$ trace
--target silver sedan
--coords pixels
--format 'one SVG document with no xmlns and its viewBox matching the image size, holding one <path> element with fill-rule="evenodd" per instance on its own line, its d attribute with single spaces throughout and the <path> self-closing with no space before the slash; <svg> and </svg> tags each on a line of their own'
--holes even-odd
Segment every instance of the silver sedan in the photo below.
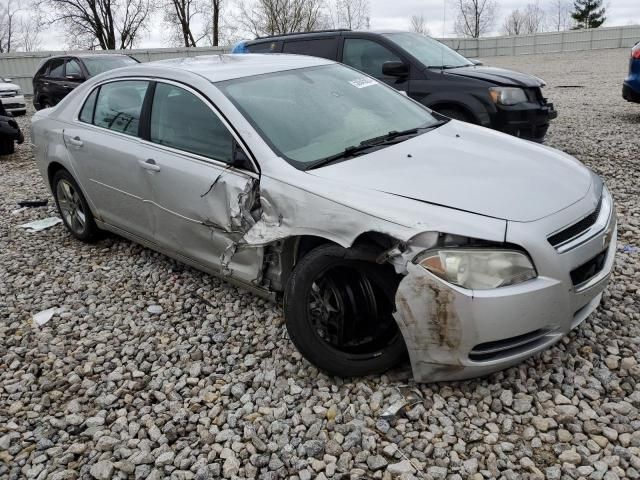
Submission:
<svg viewBox="0 0 640 480">
<path fill-rule="evenodd" d="M 480 375 L 510 366 L 558 341 L 597 308 L 613 267 L 616 232 L 613 200 L 600 178 L 570 156 L 556 150 L 435 114 L 384 84 L 348 67 L 317 58 L 281 55 L 225 55 L 158 62 L 113 70 L 85 82 L 55 107 L 35 113 L 32 127 L 37 163 L 70 233 L 81 241 L 95 241 L 106 229 L 273 299 L 282 299 L 290 339 L 309 361 L 332 374 L 352 376 L 384 371 L 409 356 L 416 381 L 454 380 Z"/>
</svg>

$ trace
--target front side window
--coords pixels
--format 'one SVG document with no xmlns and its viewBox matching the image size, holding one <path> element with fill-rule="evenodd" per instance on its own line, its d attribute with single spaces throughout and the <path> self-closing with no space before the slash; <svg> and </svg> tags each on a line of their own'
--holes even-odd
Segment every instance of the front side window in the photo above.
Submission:
<svg viewBox="0 0 640 480">
<path fill-rule="evenodd" d="M 157 83 L 152 105 L 150 125 L 150 140 L 153 142 L 227 163 L 232 162 L 233 144 L 233 137 L 226 127 L 208 105 L 195 95 L 185 89 L 169 84 Z"/>
<path fill-rule="evenodd" d="M 344 42 L 343 53 L 343 63 L 348 65 L 377 78 L 383 78 L 382 68 L 384 63 L 394 61 L 402 61 L 400 57 L 384 46 L 372 40 L 347 38 Z"/>
<path fill-rule="evenodd" d="M 130 135 L 137 136 L 141 111 L 148 84 L 146 81 L 130 80 L 126 81 L 119 81 L 103 84 L 100 88 L 96 103 L 93 123 L 97 126 L 103 127 L 118 132 Z"/>
<path fill-rule="evenodd" d="M 338 154 L 348 148 L 390 133 L 435 126 L 441 123 L 428 110 L 389 87 L 350 68 L 337 64 L 332 64 L 243 78 L 216 83 L 217 87 L 227 96 L 273 149 L 278 154 L 297 168 L 304 169 L 319 160 Z"/>
<path fill-rule="evenodd" d="M 55 59 L 50 62 L 49 71 L 49 77 L 54 78 L 63 78 L 64 74 L 64 63 L 65 63 L 64 59 Z"/>
<path fill-rule="evenodd" d="M 433 68 L 454 68 L 473 65 L 470 61 L 447 46 L 431 38 L 416 33 L 402 32 L 395 33 L 383 34 L 389 39 L 405 50 L 421 62 L 425 66 Z"/>
</svg>

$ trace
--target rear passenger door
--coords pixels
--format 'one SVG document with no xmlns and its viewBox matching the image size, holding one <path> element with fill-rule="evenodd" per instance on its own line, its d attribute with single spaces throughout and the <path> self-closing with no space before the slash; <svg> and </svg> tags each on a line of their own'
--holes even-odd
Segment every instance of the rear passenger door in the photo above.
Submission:
<svg viewBox="0 0 640 480">
<path fill-rule="evenodd" d="M 383 65 L 387 62 L 394 62 L 398 61 L 403 62 L 409 66 L 411 64 L 399 54 L 376 40 L 366 38 L 346 37 L 343 42 L 342 51 L 342 63 L 343 63 L 363 72 L 401 91 L 407 92 L 409 84 L 409 76 L 404 77 L 388 76 L 383 74 Z"/>
<path fill-rule="evenodd" d="M 285 40 L 282 53 L 306 55 L 324 58 L 335 61 L 337 59 L 338 41 L 337 37 L 319 37 L 321 38 L 307 39 Z"/>
<path fill-rule="evenodd" d="M 67 91 L 64 87 L 65 80 L 64 76 L 65 58 L 57 58 L 50 61 L 49 69 L 43 83 L 45 88 L 43 89 L 46 93 L 44 94 L 52 105 L 56 105 L 66 95 Z"/>
<path fill-rule="evenodd" d="M 81 175 L 80 182 L 88 197 L 102 220 L 138 237 L 153 241 L 153 232 L 150 211 L 150 179 L 156 167 L 148 162 L 140 138 L 140 120 L 149 82 L 145 80 L 119 80 L 105 83 L 94 89 L 87 98 L 79 114 L 77 122 L 64 129 L 64 139 L 67 149 Z"/>
<path fill-rule="evenodd" d="M 235 251 L 236 244 L 254 223 L 249 211 L 252 197 L 257 190 L 258 175 L 232 166 L 235 138 L 225 123 L 205 97 L 183 85 L 167 82 L 156 82 L 151 109 L 144 156 L 158 168 L 150 177 L 153 198 L 154 234 L 156 241 L 165 248 L 188 258 L 210 269 L 217 270 L 246 282 L 256 279 L 261 261 L 262 250 L 253 248 Z"/>
</svg>

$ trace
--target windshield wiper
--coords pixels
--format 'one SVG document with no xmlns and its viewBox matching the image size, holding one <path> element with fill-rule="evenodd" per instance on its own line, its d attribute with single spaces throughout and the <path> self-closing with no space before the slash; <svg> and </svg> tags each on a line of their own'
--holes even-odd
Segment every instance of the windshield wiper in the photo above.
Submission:
<svg viewBox="0 0 640 480">
<path fill-rule="evenodd" d="M 436 128 L 448 122 L 450 119 L 443 119 L 427 126 L 413 128 L 400 131 L 391 131 L 384 135 L 362 141 L 359 145 L 347 147 L 342 151 L 330 156 L 322 158 L 306 167 L 305 170 L 309 170 L 325 166 L 336 161 L 357 156 L 367 150 L 375 147 L 391 145 L 397 143 L 396 139 L 401 137 L 417 135 L 422 131 Z"/>
</svg>

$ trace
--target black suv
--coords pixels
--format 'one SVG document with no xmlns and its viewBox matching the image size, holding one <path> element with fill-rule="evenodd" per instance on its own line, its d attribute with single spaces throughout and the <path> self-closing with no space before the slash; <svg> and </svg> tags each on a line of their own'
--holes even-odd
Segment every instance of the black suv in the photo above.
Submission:
<svg viewBox="0 0 640 480">
<path fill-rule="evenodd" d="M 509 70 L 485 66 L 469 60 L 443 44 L 426 36 L 408 32 L 362 32 L 346 30 L 332 30 L 319 32 L 301 33 L 259 38 L 240 42 L 234 46 L 232 53 L 285 53 L 309 55 L 339 61 L 368 74 L 403 92 L 428 107 L 449 117 L 473 123 L 531 140 L 541 142 L 546 134 L 550 120 L 556 117 L 557 113 L 552 104 L 543 97 L 541 89 L 546 83 L 534 76 Z"/>
<path fill-rule="evenodd" d="M 33 104 L 37 110 L 55 105 L 72 90 L 89 78 L 103 72 L 117 68 L 139 63 L 136 59 L 127 55 L 117 54 L 88 54 L 84 55 L 60 56 L 48 58 L 38 69 L 33 78 Z"/>
</svg>

